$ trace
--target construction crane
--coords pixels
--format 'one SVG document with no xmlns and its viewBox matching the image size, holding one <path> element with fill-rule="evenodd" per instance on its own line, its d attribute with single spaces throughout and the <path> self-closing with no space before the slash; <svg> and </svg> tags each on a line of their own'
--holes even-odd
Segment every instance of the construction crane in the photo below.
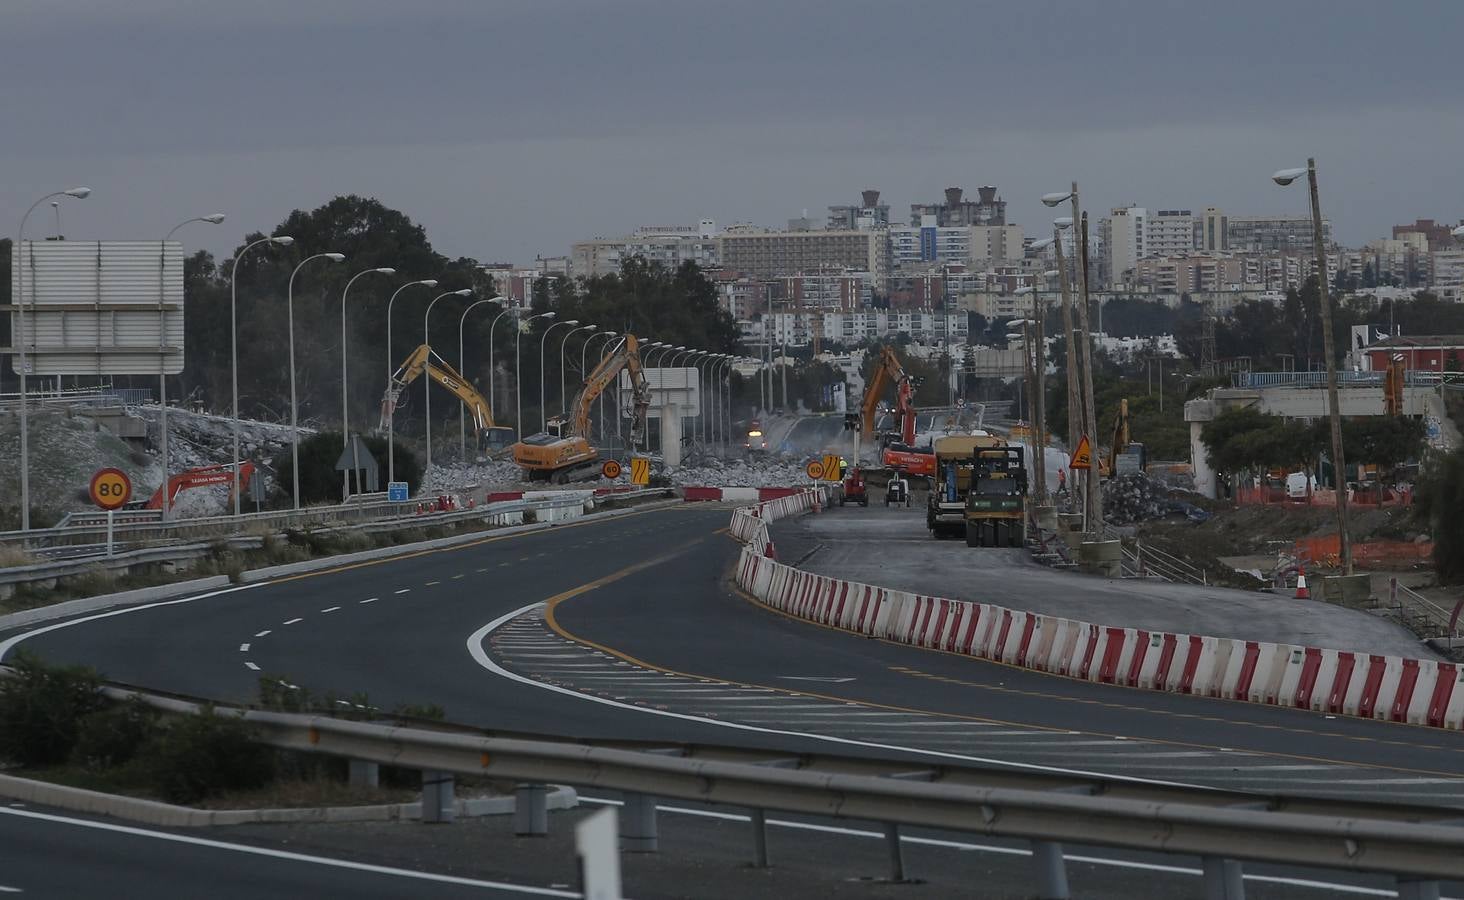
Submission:
<svg viewBox="0 0 1464 900">
<path fill-rule="evenodd" d="M 479 451 L 484 452 L 492 459 L 506 454 L 516 437 L 514 429 L 496 425 L 489 404 L 473 386 L 425 343 L 415 349 L 392 376 L 382 401 L 380 430 L 385 431 L 397 405 L 400 395 L 411 383 L 424 374 L 457 396 L 471 412 Z"/>
<path fill-rule="evenodd" d="M 647 413 L 650 405 L 650 390 L 642 368 L 637 338 L 628 334 L 618 345 L 586 378 L 567 417 L 555 417 L 548 422 L 549 431 L 525 438 L 512 446 L 512 456 L 530 480 L 545 480 L 560 483 L 596 476 L 600 470 L 600 453 L 589 442 L 591 405 L 623 370 L 628 371 L 632 393 L 632 407 L 630 441 L 633 448 L 642 445 L 645 437 Z"/>
</svg>

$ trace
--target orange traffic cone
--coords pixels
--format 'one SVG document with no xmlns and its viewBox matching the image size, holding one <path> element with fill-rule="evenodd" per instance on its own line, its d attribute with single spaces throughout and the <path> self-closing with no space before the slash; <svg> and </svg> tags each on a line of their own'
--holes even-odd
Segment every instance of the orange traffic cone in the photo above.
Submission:
<svg viewBox="0 0 1464 900">
<path fill-rule="evenodd" d="M 1309 599 L 1309 590 L 1306 583 L 1306 578 L 1304 572 L 1300 572 L 1298 575 L 1294 598 L 1297 599 Z"/>
<path fill-rule="evenodd" d="M 765 545 L 764 556 L 775 561 L 777 560 L 777 555 L 775 550 L 774 543 L 769 539 Z"/>
</svg>

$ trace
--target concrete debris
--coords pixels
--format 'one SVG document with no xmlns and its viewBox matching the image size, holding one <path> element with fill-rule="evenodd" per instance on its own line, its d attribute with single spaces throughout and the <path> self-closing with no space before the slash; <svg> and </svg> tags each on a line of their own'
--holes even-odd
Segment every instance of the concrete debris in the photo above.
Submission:
<svg viewBox="0 0 1464 900">
<path fill-rule="evenodd" d="M 1209 513 L 1191 503 L 1175 497 L 1165 485 L 1143 473 L 1129 473 L 1108 479 L 1103 486 L 1103 513 L 1105 521 L 1117 525 L 1131 524 L 1136 522 L 1161 519 L 1174 515 L 1182 515 L 1193 521 L 1203 521 L 1209 518 Z"/>
</svg>

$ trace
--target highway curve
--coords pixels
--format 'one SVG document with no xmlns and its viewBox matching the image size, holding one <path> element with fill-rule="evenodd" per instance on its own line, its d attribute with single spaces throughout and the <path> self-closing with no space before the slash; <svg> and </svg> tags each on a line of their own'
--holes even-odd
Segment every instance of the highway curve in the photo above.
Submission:
<svg viewBox="0 0 1464 900">
<path fill-rule="evenodd" d="M 1233 788 L 1464 806 L 1464 734 L 1087 683 L 855 636 L 783 617 L 733 590 L 726 578 L 738 547 L 725 533 L 727 507 L 680 507 L 481 542 L 50 626 L 17 643 L 56 661 L 90 663 L 118 681 L 227 700 L 251 700 L 259 677 L 273 677 L 340 697 L 364 691 L 375 706 L 439 703 L 453 720 L 488 728 L 585 736 L 749 744 L 789 750 L 917 755 L 957 764 L 1000 763 Z"/>
</svg>

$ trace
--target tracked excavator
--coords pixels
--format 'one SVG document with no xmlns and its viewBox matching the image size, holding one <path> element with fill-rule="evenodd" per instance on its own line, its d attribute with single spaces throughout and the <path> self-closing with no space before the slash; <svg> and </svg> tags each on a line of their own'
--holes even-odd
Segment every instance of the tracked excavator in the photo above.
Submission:
<svg viewBox="0 0 1464 900">
<path fill-rule="evenodd" d="M 917 412 L 913 402 L 917 381 L 904 370 L 893 347 L 885 346 L 871 378 L 866 388 L 857 426 L 861 432 L 861 441 L 867 441 L 872 437 L 882 393 L 888 384 L 894 384 L 896 391 L 895 414 L 899 431 L 883 435 L 880 442 L 880 461 L 885 468 L 911 476 L 931 476 L 935 474 L 934 454 L 928 449 L 915 447 Z M 846 418 L 846 427 L 854 425 L 854 413 Z"/>
<path fill-rule="evenodd" d="M 424 374 L 457 396 L 469 409 L 473 419 L 478 451 L 490 458 L 501 458 L 506 456 L 516 437 L 514 429 L 495 424 L 490 405 L 472 385 L 426 344 L 422 344 L 412 352 L 393 375 L 383 398 L 381 410 L 380 430 L 385 431 L 402 393 L 411 383 Z"/>
<path fill-rule="evenodd" d="M 637 338 L 628 334 L 618 345 L 586 378 L 567 417 L 554 417 L 548 421 L 548 431 L 525 438 L 512 446 L 513 459 L 524 471 L 528 479 L 563 483 L 597 476 L 601 467 L 600 452 L 589 443 L 591 405 L 624 369 L 628 373 L 632 390 L 631 447 L 640 447 L 645 441 L 647 412 L 650 404 L 650 390 L 642 368 Z"/>
</svg>

